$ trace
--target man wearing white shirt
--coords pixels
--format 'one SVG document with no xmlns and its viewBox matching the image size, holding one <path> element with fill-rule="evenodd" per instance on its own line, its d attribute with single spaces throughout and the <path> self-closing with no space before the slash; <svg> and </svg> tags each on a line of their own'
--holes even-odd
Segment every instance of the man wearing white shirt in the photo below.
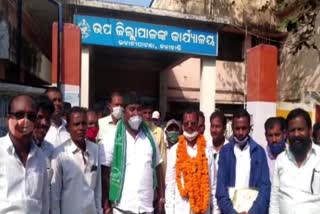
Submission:
<svg viewBox="0 0 320 214">
<path fill-rule="evenodd" d="M 207 145 L 212 152 L 215 163 L 215 168 L 217 172 L 218 168 L 219 153 L 221 149 L 224 145 L 228 143 L 228 141 L 225 137 L 225 133 L 227 120 L 222 111 L 216 110 L 218 111 L 213 112 L 210 117 L 210 131 L 212 139 L 209 141 L 207 141 Z"/>
<path fill-rule="evenodd" d="M 49 188 L 46 167 L 45 157 L 38 147 L 32 142 L 32 137 L 34 126 L 36 119 L 36 105 L 30 96 L 22 95 L 11 98 L 8 107 L 8 121 L 9 133 L 4 137 L 0 138 L 0 214 L 33 214 L 37 213 L 42 214 L 49 214 Z"/>
<path fill-rule="evenodd" d="M 194 111 L 190 111 L 183 114 L 183 135 L 181 135 L 177 144 L 176 144 L 170 149 L 168 159 L 166 175 L 166 202 L 165 206 L 166 210 L 166 214 L 177 214 L 210 213 L 213 206 L 214 192 L 213 188 L 214 182 L 214 161 L 212 157 L 212 153 L 208 150 L 205 139 L 198 131 L 198 114 Z"/>
<path fill-rule="evenodd" d="M 141 114 L 141 106 L 138 97 L 134 94 L 129 94 L 126 98 L 125 103 L 123 119 L 119 120 L 116 129 L 114 133 L 108 132 L 107 136 L 102 141 L 102 159 L 101 164 L 105 166 L 110 174 L 104 182 L 109 194 L 104 196 L 104 209 L 105 213 L 111 213 L 111 202 L 113 205 L 113 214 L 128 213 L 132 213 L 136 214 L 143 213 L 149 214 L 154 213 L 155 209 L 153 205 L 154 195 L 154 190 L 157 190 L 158 200 L 156 205 L 160 214 L 164 212 L 164 193 L 163 170 L 161 165 L 162 161 L 158 147 L 150 130 L 143 121 Z"/>
<path fill-rule="evenodd" d="M 286 139 L 287 133 L 286 122 L 284 118 L 282 117 L 271 117 L 266 120 L 266 121 L 264 125 L 265 129 L 265 134 L 267 142 L 266 153 L 269 167 L 270 177 L 272 179 L 275 161 L 278 155 L 285 150 L 286 146 Z"/>
<path fill-rule="evenodd" d="M 70 135 L 65 126 L 66 124 L 65 120 L 63 118 L 63 109 L 62 94 L 60 90 L 55 87 L 51 87 L 47 89 L 45 93 L 54 105 L 55 110 L 51 118 L 51 125 L 49 129 L 45 138 L 46 141 L 51 143 L 55 148 L 62 144 L 68 140 L 70 139 Z"/>
<path fill-rule="evenodd" d="M 121 93 L 115 91 L 111 93 L 110 101 L 107 106 L 107 107 L 111 113 L 111 114 L 98 120 L 99 126 L 98 139 L 102 139 L 105 134 L 107 134 L 108 131 L 110 131 L 114 130 L 118 121 L 123 115 L 123 97 Z"/>
<path fill-rule="evenodd" d="M 216 183 L 218 168 L 219 153 L 221 149 L 224 145 L 228 143 L 228 141 L 225 137 L 225 133 L 227 120 L 222 111 L 216 110 L 218 111 L 213 112 L 210 117 L 210 131 L 212 139 L 208 141 L 207 140 L 207 145 L 210 151 L 212 152 L 215 165 L 215 176 L 214 193 L 216 188 Z M 213 213 L 216 214 L 220 213 L 220 209 L 219 208 L 215 196 L 214 198 L 214 206 Z"/>
<path fill-rule="evenodd" d="M 47 167 L 49 173 L 50 171 L 50 163 L 52 155 L 54 150 L 54 146 L 50 143 L 44 139 L 50 127 L 50 119 L 54 111 L 54 107 L 51 101 L 45 96 L 40 96 L 36 99 L 37 109 L 37 119 L 35 125 L 35 127 L 33 133 L 33 138 L 34 142 L 42 151 L 46 157 Z"/>
<path fill-rule="evenodd" d="M 316 214 L 320 213 L 320 147 L 312 143 L 311 136 L 312 132 L 310 115 L 302 109 L 293 109 L 288 115 L 286 120 L 288 125 L 288 137 L 289 145 L 284 152 L 280 154 L 276 160 L 272 185 L 271 200 L 269 212 L 271 214 L 296 214 L 300 213 L 309 214 Z"/>
<path fill-rule="evenodd" d="M 53 172 L 51 183 L 51 214 L 102 214 L 101 197 L 101 175 L 99 147 L 97 144 L 87 141 L 86 139 L 87 119 L 86 110 L 79 107 L 73 107 L 67 115 L 67 127 L 72 138 L 58 147 L 53 154 L 51 165 Z"/>
</svg>

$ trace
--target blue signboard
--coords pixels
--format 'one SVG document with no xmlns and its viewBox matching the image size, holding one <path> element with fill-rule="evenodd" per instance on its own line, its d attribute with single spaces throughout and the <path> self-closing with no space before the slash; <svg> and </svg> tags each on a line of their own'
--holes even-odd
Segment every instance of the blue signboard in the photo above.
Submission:
<svg viewBox="0 0 320 214">
<path fill-rule="evenodd" d="M 74 19 L 74 23 L 80 27 L 82 36 L 82 43 L 87 44 L 109 46 L 117 47 L 136 48 L 164 51 L 176 52 L 212 56 L 217 56 L 218 52 L 218 32 L 207 32 L 184 28 L 153 24 L 116 19 L 90 16 L 75 15 Z"/>
</svg>

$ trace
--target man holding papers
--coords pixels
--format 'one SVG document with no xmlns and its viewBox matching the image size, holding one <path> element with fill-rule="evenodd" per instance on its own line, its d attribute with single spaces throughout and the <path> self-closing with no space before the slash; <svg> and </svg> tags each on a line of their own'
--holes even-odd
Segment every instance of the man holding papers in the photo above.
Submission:
<svg viewBox="0 0 320 214">
<path fill-rule="evenodd" d="M 233 137 L 231 137 L 230 142 L 223 147 L 220 152 L 217 185 L 216 196 L 218 203 L 218 205 L 222 213 L 233 214 L 239 213 L 262 214 L 266 214 L 268 211 L 270 196 L 270 190 L 271 186 L 269 178 L 269 170 L 265 152 L 263 148 L 259 145 L 249 136 L 250 128 L 250 116 L 246 110 L 240 109 L 234 115 L 232 122 Z M 244 195 L 247 197 L 242 197 Z"/>
</svg>

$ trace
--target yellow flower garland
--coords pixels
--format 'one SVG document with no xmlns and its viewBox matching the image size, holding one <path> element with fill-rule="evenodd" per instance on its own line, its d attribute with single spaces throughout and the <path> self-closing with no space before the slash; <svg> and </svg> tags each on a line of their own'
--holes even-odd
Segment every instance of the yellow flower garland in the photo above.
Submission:
<svg viewBox="0 0 320 214">
<path fill-rule="evenodd" d="M 179 137 L 177 150 L 176 171 L 176 180 L 179 191 L 181 196 L 189 199 L 190 206 L 192 210 L 195 214 L 201 214 L 205 213 L 208 208 L 209 201 L 210 195 L 209 176 L 208 171 L 208 160 L 205 153 L 206 143 L 204 137 L 201 135 L 198 136 L 196 141 L 197 147 L 197 153 L 196 157 L 192 158 L 188 155 L 187 150 L 187 143 L 183 135 Z"/>
</svg>

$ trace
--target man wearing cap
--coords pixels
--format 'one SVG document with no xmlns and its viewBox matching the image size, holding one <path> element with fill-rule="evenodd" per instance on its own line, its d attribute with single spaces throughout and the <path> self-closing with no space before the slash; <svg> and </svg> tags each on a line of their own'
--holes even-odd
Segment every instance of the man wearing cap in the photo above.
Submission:
<svg viewBox="0 0 320 214">
<path fill-rule="evenodd" d="M 156 142 L 160 150 L 161 156 L 163 160 L 166 160 L 167 156 L 166 145 L 165 147 L 164 138 L 164 133 L 161 127 L 158 126 L 153 123 L 152 118 L 152 114 L 153 108 L 150 104 L 146 104 L 146 103 L 142 105 L 142 116 L 144 121 L 150 129 L 152 132 L 152 133 L 156 140 Z M 153 116 L 158 116 L 156 115 L 155 115 Z"/>
<path fill-rule="evenodd" d="M 160 112 L 158 111 L 153 111 L 152 115 L 152 119 L 151 119 L 154 124 L 159 127 L 161 126 Z"/>
<path fill-rule="evenodd" d="M 104 195 L 104 213 L 110 213 L 113 206 L 112 214 L 133 213 L 144 213 L 149 214 L 154 213 L 155 209 L 153 203 L 155 190 L 157 190 L 157 202 L 156 207 L 159 208 L 158 213 L 163 213 L 164 209 L 164 182 L 161 156 L 155 140 L 150 130 L 143 121 L 141 114 L 141 106 L 137 95 L 131 93 L 125 98 L 124 113 L 123 117 L 118 122 L 116 128 L 113 133 L 109 131 L 103 139 L 101 146 L 102 156 L 101 164 L 105 166 L 108 170 L 109 174 L 103 182 L 105 187 L 108 191 L 108 194 Z"/>
<path fill-rule="evenodd" d="M 167 155 L 172 147 L 174 145 L 178 142 L 180 133 L 181 133 L 181 124 L 177 121 L 174 119 L 172 119 L 167 122 L 167 123 L 164 130 L 165 134 L 165 138 L 164 141 L 167 148 Z M 167 162 L 167 160 L 164 160 L 163 165 L 164 170 L 166 170 Z"/>
<path fill-rule="evenodd" d="M 170 148 L 178 142 L 179 136 L 181 132 L 181 124 L 177 121 L 174 119 L 172 119 L 167 122 L 167 123 L 164 130 L 165 134 L 165 143 L 168 150 L 170 150 Z"/>
</svg>

